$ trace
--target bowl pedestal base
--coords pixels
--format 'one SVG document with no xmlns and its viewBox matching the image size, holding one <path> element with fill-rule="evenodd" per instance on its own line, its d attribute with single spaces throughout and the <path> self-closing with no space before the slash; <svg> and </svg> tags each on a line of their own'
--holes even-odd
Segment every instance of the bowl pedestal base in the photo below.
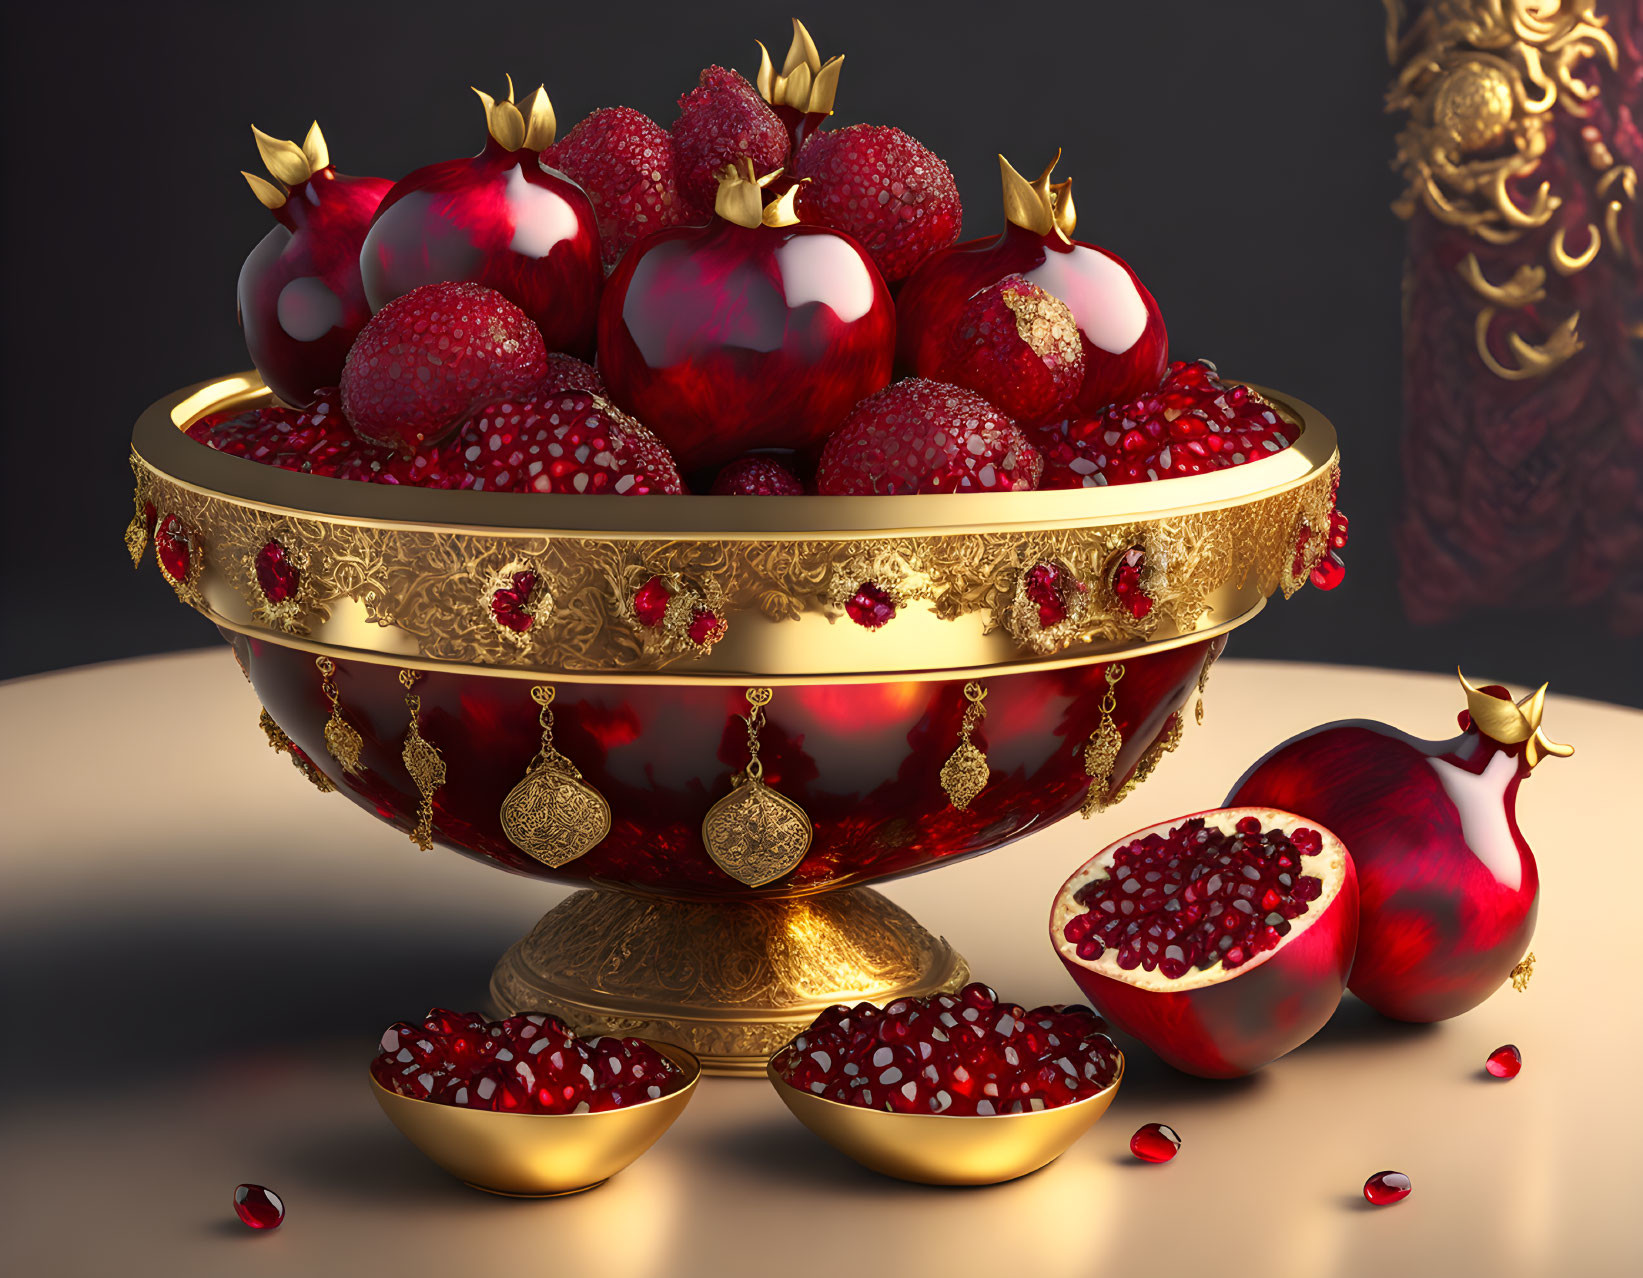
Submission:
<svg viewBox="0 0 1643 1278">
<path fill-rule="evenodd" d="M 969 980 L 968 963 L 942 938 L 933 936 L 908 913 L 876 891 L 861 886 L 798 898 L 729 902 L 683 901 L 603 889 L 579 890 L 550 911 L 495 965 L 490 1000 L 502 1015 L 533 1011 L 556 1014 L 580 1032 L 598 1031 L 671 1041 L 697 1054 L 707 1074 L 761 1076 L 769 1056 L 828 1006 L 956 990 Z"/>
</svg>

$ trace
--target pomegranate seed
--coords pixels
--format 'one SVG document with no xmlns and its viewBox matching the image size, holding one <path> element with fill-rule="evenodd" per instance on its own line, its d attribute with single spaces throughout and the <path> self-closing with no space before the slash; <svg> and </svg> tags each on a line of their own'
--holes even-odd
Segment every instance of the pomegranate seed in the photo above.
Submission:
<svg viewBox="0 0 1643 1278">
<path fill-rule="evenodd" d="M 277 1228 L 283 1221 L 286 1212 L 282 1200 L 277 1194 L 263 1186 L 247 1183 L 238 1185 L 234 1192 L 234 1208 L 241 1221 L 250 1228 L 256 1230 L 267 1230 Z"/>
<path fill-rule="evenodd" d="M 894 618 L 896 609 L 893 597 L 875 582 L 869 581 L 863 583 L 846 603 L 845 610 L 851 620 L 867 629 L 876 630 Z"/>
<path fill-rule="evenodd" d="M 1486 1069 L 1492 1076 L 1505 1080 L 1515 1078 L 1521 1070 L 1522 1062 L 1521 1051 L 1514 1045 L 1508 1044 L 1499 1047 L 1490 1053 L 1486 1061 Z"/>
<path fill-rule="evenodd" d="M 1376 1206 L 1390 1205 L 1401 1201 L 1410 1194 L 1412 1187 L 1411 1179 L 1405 1174 L 1395 1171 L 1381 1171 L 1367 1179 L 1363 1187 L 1363 1194 L 1366 1200 Z"/>
<path fill-rule="evenodd" d="M 649 628 L 659 627 L 662 623 L 668 606 L 673 598 L 672 593 L 660 576 L 653 576 L 639 589 L 634 598 L 634 612 L 640 623 Z"/>
<path fill-rule="evenodd" d="M 1310 582 L 1317 588 L 1324 591 L 1334 590 L 1344 582 L 1345 574 L 1344 563 L 1332 549 L 1321 558 L 1310 574 Z"/>
<path fill-rule="evenodd" d="M 1133 1135 L 1130 1142 L 1130 1148 L 1133 1155 L 1143 1161 L 1156 1164 L 1170 1161 L 1175 1157 L 1181 1147 L 1181 1138 L 1171 1127 L 1158 1123 L 1151 1123 L 1139 1128 Z"/>
</svg>

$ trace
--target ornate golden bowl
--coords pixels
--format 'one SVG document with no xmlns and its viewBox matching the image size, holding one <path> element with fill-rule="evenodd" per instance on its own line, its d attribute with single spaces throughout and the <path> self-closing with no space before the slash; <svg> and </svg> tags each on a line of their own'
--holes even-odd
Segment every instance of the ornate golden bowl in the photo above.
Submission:
<svg viewBox="0 0 1643 1278">
<path fill-rule="evenodd" d="M 751 1073 L 827 1004 L 953 989 L 968 977 L 962 958 L 865 884 L 992 850 L 1078 810 L 1090 815 L 1121 799 L 1173 746 L 1228 632 L 1257 613 L 1273 590 L 1295 591 L 1324 551 L 1338 454 L 1332 426 L 1304 403 L 1268 394 L 1302 430 L 1295 446 L 1247 467 L 1149 485 L 1037 493 L 844 498 L 598 497 L 436 491 L 358 483 L 281 470 L 204 448 L 182 433 L 198 417 L 268 399 L 254 373 L 180 390 L 149 408 L 134 428 L 135 511 L 127 537 L 136 562 L 152 543 L 165 580 L 224 633 L 264 705 L 263 730 L 321 790 L 336 790 L 427 847 L 437 842 L 515 873 L 583 885 L 498 964 L 491 992 L 500 1009 L 553 1011 L 579 1027 L 684 1041 L 713 1069 Z M 1115 584 L 1124 565 L 1151 608 L 1131 608 Z M 867 586 L 888 623 L 872 630 L 858 623 Z"/>
<path fill-rule="evenodd" d="M 1011 1180 L 1041 1169 L 1065 1152 L 1097 1122 L 1111 1104 L 1123 1079 L 1124 1059 L 1120 1053 L 1118 1073 L 1112 1084 L 1097 1094 L 1069 1104 L 1028 1113 L 985 1116 L 900 1113 L 864 1108 L 817 1096 L 788 1084 L 770 1067 L 766 1074 L 787 1108 L 812 1132 L 863 1166 L 887 1176 L 932 1185 L 985 1185 Z"/>
<path fill-rule="evenodd" d="M 643 1155 L 679 1117 L 695 1092 L 702 1069 L 692 1053 L 670 1044 L 655 1042 L 649 1044 L 681 1068 L 688 1078 L 682 1089 L 650 1101 L 613 1110 L 575 1114 L 530 1114 L 489 1112 L 401 1096 L 370 1080 L 372 1093 L 388 1118 L 420 1151 L 446 1171 L 474 1187 L 496 1194 L 521 1197 L 561 1196 L 596 1187 Z"/>
</svg>

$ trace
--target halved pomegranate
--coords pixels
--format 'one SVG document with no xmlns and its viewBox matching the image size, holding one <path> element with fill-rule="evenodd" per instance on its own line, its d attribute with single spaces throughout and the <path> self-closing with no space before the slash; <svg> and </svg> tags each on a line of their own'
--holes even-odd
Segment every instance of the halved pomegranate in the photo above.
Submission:
<svg viewBox="0 0 1643 1278">
<path fill-rule="evenodd" d="M 1051 943 L 1095 1009 L 1177 1069 L 1203 1077 L 1222 1078 L 1246 1075 L 1306 1042 L 1328 1021 L 1343 995 L 1357 940 L 1358 892 L 1355 870 L 1346 848 L 1332 833 L 1289 812 L 1246 807 L 1202 812 L 1150 827 L 1112 843 L 1083 865 L 1057 892 L 1050 919 Z"/>
</svg>

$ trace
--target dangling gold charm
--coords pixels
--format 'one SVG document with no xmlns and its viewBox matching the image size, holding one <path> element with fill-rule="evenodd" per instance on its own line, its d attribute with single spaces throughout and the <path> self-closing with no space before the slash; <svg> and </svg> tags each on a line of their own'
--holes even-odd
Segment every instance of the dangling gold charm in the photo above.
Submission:
<svg viewBox="0 0 1643 1278">
<path fill-rule="evenodd" d="M 982 792 L 988 781 L 990 772 L 985 755 L 970 739 L 978 721 L 986 715 L 985 700 L 988 691 L 980 683 L 972 681 L 966 684 L 963 691 L 968 702 L 959 733 L 959 744 L 943 765 L 940 774 L 940 783 L 953 808 L 962 811 Z"/>
<path fill-rule="evenodd" d="M 328 658 L 320 655 L 316 660 L 316 666 L 322 676 L 322 689 L 330 705 L 331 712 L 324 729 L 324 738 L 327 750 L 347 774 L 359 772 L 363 748 L 363 737 L 341 714 L 339 692 L 334 682 L 335 664 Z"/>
<path fill-rule="evenodd" d="M 1520 993 L 1525 992 L 1529 984 L 1536 963 L 1535 954 L 1531 951 L 1510 971 L 1510 979 L 1515 991 Z"/>
<path fill-rule="evenodd" d="M 1195 707 L 1195 716 L 1197 724 L 1201 726 L 1204 722 L 1205 715 L 1203 698 L 1207 685 L 1211 668 L 1215 660 L 1215 654 L 1213 643 L 1206 655 L 1197 680 L 1197 689 L 1198 695 Z"/>
<path fill-rule="evenodd" d="M 1083 757 L 1084 771 L 1092 779 L 1080 812 L 1086 820 L 1109 807 L 1108 794 L 1112 785 L 1114 769 L 1123 740 L 1113 717 L 1117 707 L 1115 687 L 1125 674 L 1125 667 L 1115 662 L 1104 670 L 1107 687 L 1101 703 L 1101 720 L 1085 747 Z"/>
<path fill-rule="evenodd" d="M 287 755 L 298 771 L 322 793 L 333 792 L 336 787 L 295 745 L 264 707 L 260 713 L 259 724 L 267 737 L 269 745 L 278 753 Z"/>
<path fill-rule="evenodd" d="M 420 796 L 417 822 L 410 834 L 412 841 L 424 851 L 432 848 L 433 795 L 446 781 L 446 768 L 441 752 L 421 735 L 419 724 L 421 698 L 411 690 L 418 676 L 412 670 L 400 670 L 399 680 L 407 691 L 405 702 L 410 715 L 410 724 L 403 744 L 402 757 L 407 771 L 416 785 Z"/>
<path fill-rule="evenodd" d="M 149 522 L 141 495 L 134 497 L 134 513 L 124 533 L 125 544 L 132 561 L 134 568 L 140 566 L 149 541 Z"/>
<path fill-rule="evenodd" d="M 500 809 L 500 823 L 507 838 L 518 848 L 550 867 L 557 868 L 585 854 L 606 837 L 611 825 L 610 808 L 602 793 L 584 781 L 578 769 L 553 747 L 553 717 L 551 707 L 556 695 L 552 686 L 535 686 L 530 693 L 541 709 L 538 716 L 542 729 L 541 747 L 525 776 L 506 796 Z"/>
<path fill-rule="evenodd" d="M 813 829 L 809 818 L 801 806 L 764 783 L 759 755 L 759 732 L 764 720 L 763 707 L 771 701 L 772 689 L 755 687 L 745 693 L 750 709 L 745 721 L 747 725 L 749 760 L 745 770 L 732 778 L 733 790 L 711 807 L 703 821 L 702 838 L 710 857 L 726 874 L 749 887 L 761 887 L 789 873 L 800 864 L 812 843 Z"/>
</svg>

